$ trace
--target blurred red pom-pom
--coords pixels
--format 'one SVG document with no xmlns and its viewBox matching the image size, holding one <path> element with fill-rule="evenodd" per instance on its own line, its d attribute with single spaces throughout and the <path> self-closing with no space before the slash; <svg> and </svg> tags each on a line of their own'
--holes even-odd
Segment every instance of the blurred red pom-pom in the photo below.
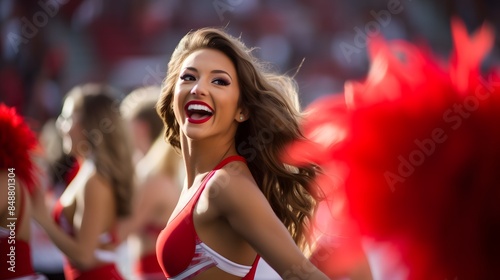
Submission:
<svg viewBox="0 0 500 280">
<path fill-rule="evenodd" d="M 388 43 L 379 38 L 372 40 L 368 48 L 373 62 L 365 82 L 347 82 L 344 95 L 347 108 L 339 118 L 339 111 L 323 110 L 330 107 L 340 108 L 337 100 L 313 105 L 317 108 L 322 108 L 323 116 L 312 115 L 312 121 L 306 119 L 304 126 L 306 137 L 310 136 L 310 131 L 319 131 L 328 125 L 344 133 L 334 145 L 319 143 L 313 139 L 314 144 L 295 144 L 288 153 L 296 164 L 303 160 L 318 159 L 326 174 L 339 174 L 328 161 L 344 162 L 349 170 L 345 178 L 345 189 L 348 207 L 362 234 L 393 243 L 399 251 L 409 270 L 409 279 L 496 279 L 500 273 L 500 172 L 500 129 L 500 75 L 491 72 L 482 77 L 479 64 L 492 45 L 493 37 L 490 27 L 484 26 L 470 38 L 462 22 L 454 20 L 452 26 L 455 48 L 449 63 L 436 59 L 426 50 L 402 41 Z M 301 154 L 297 150 L 297 145 L 309 152 Z M 325 131 L 324 139 L 336 139 Z M 323 184 L 323 190 L 331 187 Z"/>
<path fill-rule="evenodd" d="M 35 171 L 36 169 L 30 154 L 36 148 L 37 140 L 34 132 L 30 129 L 21 116 L 17 114 L 15 109 L 8 107 L 4 104 L 0 104 L 0 145 L 2 148 L 0 155 L 0 168 L 6 172 L 8 168 L 14 168 L 14 175 L 24 183 L 23 186 L 27 187 L 27 188 L 31 194 L 35 187 Z"/>
</svg>

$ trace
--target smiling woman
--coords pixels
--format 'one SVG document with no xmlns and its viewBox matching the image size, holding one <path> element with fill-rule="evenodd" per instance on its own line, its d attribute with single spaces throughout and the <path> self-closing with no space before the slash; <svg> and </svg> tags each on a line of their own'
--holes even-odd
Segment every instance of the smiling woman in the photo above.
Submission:
<svg viewBox="0 0 500 280">
<path fill-rule="evenodd" d="M 64 141 L 65 151 L 76 158 L 81 168 L 62 194 L 53 211 L 54 220 L 49 214 L 43 197 L 40 192 L 34 199 L 34 217 L 57 247 L 64 253 L 66 260 L 64 267 L 66 280 L 123 279 L 115 265 L 117 255 L 115 250 L 118 245 L 116 227 L 117 219 L 129 216 L 131 211 L 132 187 L 134 179 L 131 150 L 124 124 L 112 94 L 113 90 L 109 86 L 94 84 L 83 84 L 75 87 L 68 93 L 58 122 Z"/>
<path fill-rule="evenodd" d="M 236 70 L 230 59 L 220 51 L 211 49 L 201 49 L 194 52 L 185 59 L 181 67 L 180 77 L 175 86 L 174 99 L 174 112 L 178 122 L 186 132 L 187 138 L 196 137 L 197 129 L 206 136 L 211 133 L 218 133 L 227 134 L 222 137 L 227 138 L 235 133 L 237 126 L 235 120 L 239 120 L 239 116 L 244 116 L 243 108 L 239 108 L 238 104 L 239 94 L 239 87 L 238 80 L 233 81 L 231 77 L 236 75 Z M 212 121 L 204 126 L 198 126 L 209 121 Z M 233 130 L 233 132 L 228 134 L 228 130 Z M 180 111 L 175 111 L 177 107 Z"/>
<path fill-rule="evenodd" d="M 327 277 L 309 262 L 302 251 L 307 248 L 306 236 L 310 219 L 315 208 L 317 195 L 310 184 L 317 170 L 313 164 L 296 167 L 284 164 L 281 160 L 281 154 L 286 144 L 293 140 L 302 138 L 298 124 L 300 117 L 296 88 L 292 78 L 267 72 L 242 42 L 219 29 L 205 28 L 187 34 L 180 42 L 170 60 L 164 89 L 157 105 L 158 111 L 166 126 L 166 137 L 171 144 L 180 150 L 184 160 L 187 177 L 178 203 L 167 225 L 158 238 L 157 247 L 158 260 L 168 279 L 274 279 L 280 276 L 258 275 L 267 262 L 282 278 L 302 277 L 300 279 L 327 279 Z M 250 149 L 242 149 L 249 142 L 253 144 Z M 263 132 L 271 137 L 262 139 Z"/>
</svg>

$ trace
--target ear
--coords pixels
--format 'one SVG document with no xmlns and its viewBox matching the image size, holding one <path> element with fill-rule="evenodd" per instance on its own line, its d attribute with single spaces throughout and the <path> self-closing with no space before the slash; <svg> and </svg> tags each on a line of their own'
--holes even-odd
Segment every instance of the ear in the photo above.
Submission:
<svg viewBox="0 0 500 280">
<path fill-rule="evenodd" d="M 247 109 L 245 108 L 239 108 L 235 117 L 235 119 L 236 121 L 241 123 L 245 121 L 249 118 L 249 113 Z"/>
</svg>

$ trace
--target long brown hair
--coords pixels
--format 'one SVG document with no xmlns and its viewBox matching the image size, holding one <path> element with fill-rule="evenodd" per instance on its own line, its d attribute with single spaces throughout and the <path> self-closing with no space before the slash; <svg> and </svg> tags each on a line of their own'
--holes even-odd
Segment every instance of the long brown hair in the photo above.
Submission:
<svg viewBox="0 0 500 280">
<path fill-rule="evenodd" d="M 129 215 L 131 210 L 131 201 L 133 189 L 134 177 L 134 169 L 132 161 L 131 148 L 124 122 L 120 114 L 117 100 L 114 99 L 112 95 L 113 90 L 107 86 L 96 84 L 85 84 L 73 88 L 68 94 L 67 98 L 72 98 L 75 105 L 75 110 L 81 114 L 81 125 L 88 139 L 89 150 L 87 156 L 91 157 L 94 161 L 97 173 L 110 183 L 113 189 L 116 202 L 116 214 L 120 217 Z"/>
<path fill-rule="evenodd" d="M 299 128 L 300 113 L 298 103 L 297 87 L 293 79 L 285 75 L 278 75 L 266 70 L 263 63 L 259 62 L 252 54 L 252 50 L 248 48 L 238 39 L 219 29 L 213 28 L 205 28 L 189 33 L 181 40 L 173 53 L 169 63 L 163 91 L 157 104 L 158 113 L 165 123 L 167 140 L 175 147 L 180 148 L 179 126 L 174 115 L 172 104 L 174 90 L 176 82 L 179 77 L 180 68 L 185 58 L 195 51 L 201 49 L 214 49 L 220 51 L 230 58 L 235 66 L 240 86 L 240 105 L 249 112 L 249 119 L 239 125 L 235 137 L 235 143 L 239 154 L 245 157 L 249 168 L 259 187 L 269 202 L 275 213 L 288 229 L 296 243 L 304 250 L 307 243 L 306 233 L 315 207 L 317 197 L 310 187 L 316 173 L 316 166 L 312 165 L 296 167 L 286 165 L 280 159 L 285 146 L 292 141 L 303 137 Z"/>
</svg>

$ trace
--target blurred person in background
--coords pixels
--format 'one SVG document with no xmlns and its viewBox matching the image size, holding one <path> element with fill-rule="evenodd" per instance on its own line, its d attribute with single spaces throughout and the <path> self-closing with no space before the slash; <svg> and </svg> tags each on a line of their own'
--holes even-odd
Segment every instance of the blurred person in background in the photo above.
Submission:
<svg viewBox="0 0 500 280">
<path fill-rule="evenodd" d="M 83 84 L 75 87 L 68 93 L 58 120 L 58 125 L 63 135 L 63 147 L 66 153 L 73 155 L 79 163 L 80 167 L 75 177 L 62 194 L 53 211 L 54 219 L 50 215 L 44 200 L 44 194 L 39 192 L 34 200 L 34 217 L 54 243 L 65 255 L 64 271 L 66 279 L 123 279 L 115 264 L 116 258 L 115 249 L 118 245 L 117 228 L 118 219 L 130 215 L 134 176 L 134 172 L 129 141 L 124 122 L 113 97 L 113 90 L 106 85 L 94 84 Z"/>
<path fill-rule="evenodd" d="M 30 242 L 31 228 L 30 221 L 34 210 L 31 204 L 31 196 L 38 186 L 37 167 L 33 159 L 38 143 L 35 133 L 30 129 L 23 118 L 12 108 L 0 102 L 0 144 L 1 148 L 0 155 L 0 190 L 2 194 L 0 198 L 0 279 L 25 279 L 40 280 L 47 279 L 43 276 L 35 273 L 32 264 Z"/>
<path fill-rule="evenodd" d="M 127 219 L 120 223 L 119 228 L 119 233 L 123 238 L 128 234 L 132 235 L 128 238 L 133 266 L 134 279 L 154 280 L 155 279 L 164 279 L 164 275 L 158 262 L 155 249 L 158 236 L 165 226 L 171 214 L 177 203 L 181 189 L 179 183 L 180 167 L 181 157 L 169 144 L 164 141 L 163 137 L 159 137 L 137 166 L 138 185 L 134 194 L 134 203 L 133 214 L 130 219 Z"/>
<path fill-rule="evenodd" d="M 163 124 L 154 107 L 161 91 L 159 87 L 148 87 L 134 90 L 123 100 L 120 107 L 122 114 L 130 125 L 132 141 L 135 145 L 136 154 L 143 155 L 136 164 L 137 184 L 134 194 L 134 205 L 131 217 L 120 222 L 119 228 L 120 240 L 131 234 L 130 238 L 128 238 L 133 266 L 134 279 L 152 280 L 165 278 L 157 259 L 155 248 L 158 235 L 165 226 L 179 198 L 181 186 L 181 156 L 169 143 L 165 143 L 162 132 Z"/>
<path fill-rule="evenodd" d="M 45 174 L 43 182 L 41 187 L 45 190 L 47 203 L 51 209 L 69 183 L 73 178 L 78 170 L 78 162 L 70 155 L 63 152 L 62 138 L 57 128 L 55 119 L 49 119 L 43 126 L 38 137 L 42 151 L 42 156 L 38 158 L 38 164 Z M 36 271 L 46 275 L 49 280 L 64 279 L 63 264 L 63 255 L 50 239 L 45 232 L 34 220 L 32 223 L 32 240 L 31 238 L 33 264 Z"/>
<path fill-rule="evenodd" d="M 291 77 L 266 72 L 243 43 L 220 29 L 204 28 L 188 33 L 179 43 L 170 60 L 164 88 L 158 104 L 158 111 L 166 126 L 166 136 L 171 145 L 181 150 L 186 170 L 187 177 L 178 203 L 167 225 L 158 238 L 157 247 L 158 260 L 167 278 L 178 279 L 269 279 L 256 274 L 261 256 L 282 278 L 329 279 L 310 263 L 302 250 L 307 250 L 307 228 L 318 197 L 311 183 L 317 169 L 312 165 L 297 167 L 286 165 L 280 160 L 280 153 L 287 142 L 301 137 L 297 122 L 300 117 L 296 87 Z"/>
<path fill-rule="evenodd" d="M 130 131 L 132 145 L 134 149 L 133 154 L 134 163 L 137 164 L 148 151 L 161 133 L 163 129 L 163 124 L 155 109 L 155 105 L 159 97 L 161 89 L 156 86 L 149 86 L 147 87 L 141 87 L 134 90 L 124 98 L 120 105 L 120 111 L 123 117 L 126 121 Z"/>
</svg>

